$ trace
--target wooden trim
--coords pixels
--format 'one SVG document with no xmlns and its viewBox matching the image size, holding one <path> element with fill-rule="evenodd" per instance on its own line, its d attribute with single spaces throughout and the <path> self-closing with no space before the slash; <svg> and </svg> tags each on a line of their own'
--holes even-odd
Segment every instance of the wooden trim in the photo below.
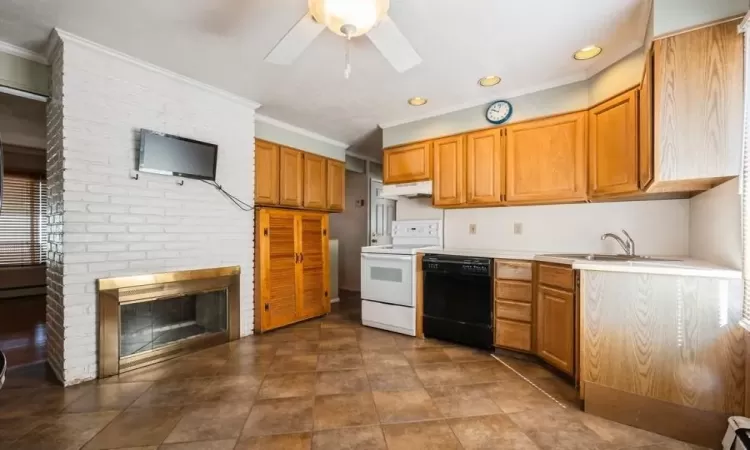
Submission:
<svg viewBox="0 0 750 450">
<path fill-rule="evenodd" d="M 263 212 L 259 209 L 255 209 L 255 219 L 254 223 L 255 227 L 254 256 L 254 306 L 253 310 L 254 322 L 254 330 L 258 332 L 262 332 L 263 328 L 261 321 L 262 316 L 261 311 L 262 306 L 261 289 L 261 266 L 260 262 L 264 260 L 261 254 L 261 247 L 260 243 L 262 238 L 262 230 L 264 226 L 262 220 Z"/>
<path fill-rule="evenodd" d="M 694 31 L 737 20 L 737 21 L 741 21 L 745 16 L 744 12 L 743 14 L 732 16 L 693 26 L 666 33 L 653 37 L 653 41 L 661 40 Z"/>
<path fill-rule="evenodd" d="M 424 338 L 423 329 L 423 287 L 424 282 L 422 265 L 424 254 L 418 252 L 416 260 L 416 326 L 416 337 L 420 338 Z"/>
<path fill-rule="evenodd" d="M 521 120 L 522 121 L 504 123 L 500 125 L 494 125 L 486 127 L 468 130 L 446 135 L 442 135 L 414 141 L 400 143 L 389 147 L 383 148 L 383 151 L 389 150 L 406 146 L 414 145 L 441 139 L 447 138 L 479 132 L 487 131 L 498 128 L 502 129 L 514 125 L 523 124 L 529 122 L 551 118 L 564 115 L 584 112 L 587 112 L 589 108 L 584 108 L 557 113 Z"/>
<path fill-rule="evenodd" d="M 719 444 L 727 428 L 727 419 L 732 415 L 720 413 L 705 411 L 650 398 L 609 388 L 595 383 L 585 382 L 586 399 L 584 405 L 584 411 L 614 421 L 660 434 L 676 439 L 698 445 L 711 448 L 721 448 Z"/>
</svg>

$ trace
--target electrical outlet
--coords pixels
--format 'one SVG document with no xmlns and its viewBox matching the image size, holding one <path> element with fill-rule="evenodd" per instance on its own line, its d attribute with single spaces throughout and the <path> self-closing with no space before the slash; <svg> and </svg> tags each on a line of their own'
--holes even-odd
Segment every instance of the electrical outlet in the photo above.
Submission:
<svg viewBox="0 0 750 450">
<path fill-rule="evenodd" d="M 513 231 L 515 235 L 522 235 L 523 233 L 523 224 L 518 222 L 515 222 L 513 226 Z"/>
<path fill-rule="evenodd" d="M 474 235 L 476 234 L 476 224 L 470 224 L 469 227 L 469 234 Z"/>
</svg>

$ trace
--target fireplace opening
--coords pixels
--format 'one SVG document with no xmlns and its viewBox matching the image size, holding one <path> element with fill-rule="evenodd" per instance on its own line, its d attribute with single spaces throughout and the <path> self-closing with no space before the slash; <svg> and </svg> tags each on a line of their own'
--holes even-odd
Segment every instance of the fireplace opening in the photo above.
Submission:
<svg viewBox="0 0 750 450">
<path fill-rule="evenodd" d="M 173 358 L 207 347 L 238 339 L 240 327 L 239 309 L 240 297 L 240 267 L 229 267 L 175 272 L 98 280 L 99 333 L 98 350 L 99 378 L 106 377 Z"/>
<path fill-rule="evenodd" d="M 227 326 L 226 289 L 207 293 L 203 293 L 147 302 L 121 305 L 120 319 L 121 318 L 120 356 L 124 357 L 157 349 L 169 344 L 203 335 L 226 332 Z"/>
</svg>

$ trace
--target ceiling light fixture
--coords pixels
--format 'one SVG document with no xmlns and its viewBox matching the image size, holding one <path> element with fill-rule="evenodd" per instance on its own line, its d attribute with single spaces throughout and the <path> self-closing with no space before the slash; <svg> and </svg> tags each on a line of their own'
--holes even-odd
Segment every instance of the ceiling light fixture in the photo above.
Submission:
<svg viewBox="0 0 750 450">
<path fill-rule="evenodd" d="M 408 103 L 412 106 L 421 106 L 427 103 L 428 99 L 421 97 L 413 97 L 408 100 Z"/>
<path fill-rule="evenodd" d="M 494 86 L 500 83 L 502 79 L 498 76 L 494 75 L 489 75 L 491 76 L 487 76 L 480 78 L 478 82 L 480 86 L 485 87 L 489 87 Z"/>
<path fill-rule="evenodd" d="M 390 4 L 390 0 L 308 0 L 308 8 L 316 21 L 324 25 L 333 32 L 341 36 L 345 36 L 350 42 L 353 37 L 357 37 L 367 33 L 379 23 L 387 14 Z M 350 52 L 351 43 L 347 41 L 344 76 L 348 79 L 351 73 Z"/>
<path fill-rule="evenodd" d="M 597 56 L 602 52 L 602 48 L 595 45 L 590 45 L 581 49 L 574 53 L 573 57 L 577 60 L 586 60 L 591 59 Z"/>
</svg>

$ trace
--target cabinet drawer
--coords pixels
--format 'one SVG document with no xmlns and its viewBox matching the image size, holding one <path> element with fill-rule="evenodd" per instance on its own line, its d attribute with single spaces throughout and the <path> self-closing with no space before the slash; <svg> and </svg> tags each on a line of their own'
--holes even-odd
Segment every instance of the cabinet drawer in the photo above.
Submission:
<svg viewBox="0 0 750 450">
<path fill-rule="evenodd" d="M 495 324 L 495 345 L 499 346 L 511 348 L 527 351 L 531 350 L 531 324 L 498 319 Z"/>
<path fill-rule="evenodd" d="M 494 297 L 499 300 L 512 300 L 524 302 L 532 302 L 532 287 L 531 283 L 522 281 L 515 281 L 495 280 L 494 293 Z"/>
<path fill-rule="evenodd" d="M 530 281 L 532 278 L 532 263 L 520 261 L 500 260 L 495 260 L 495 279 L 502 279 L 519 280 Z"/>
<path fill-rule="evenodd" d="M 540 263 L 538 272 L 539 282 L 545 285 L 556 287 L 570 291 L 574 290 L 574 271 L 572 268 L 565 266 L 552 265 Z"/>
<path fill-rule="evenodd" d="M 530 322 L 532 318 L 532 307 L 531 303 L 524 303 L 508 301 L 495 301 L 495 317 L 499 319 L 509 319 Z"/>
</svg>

